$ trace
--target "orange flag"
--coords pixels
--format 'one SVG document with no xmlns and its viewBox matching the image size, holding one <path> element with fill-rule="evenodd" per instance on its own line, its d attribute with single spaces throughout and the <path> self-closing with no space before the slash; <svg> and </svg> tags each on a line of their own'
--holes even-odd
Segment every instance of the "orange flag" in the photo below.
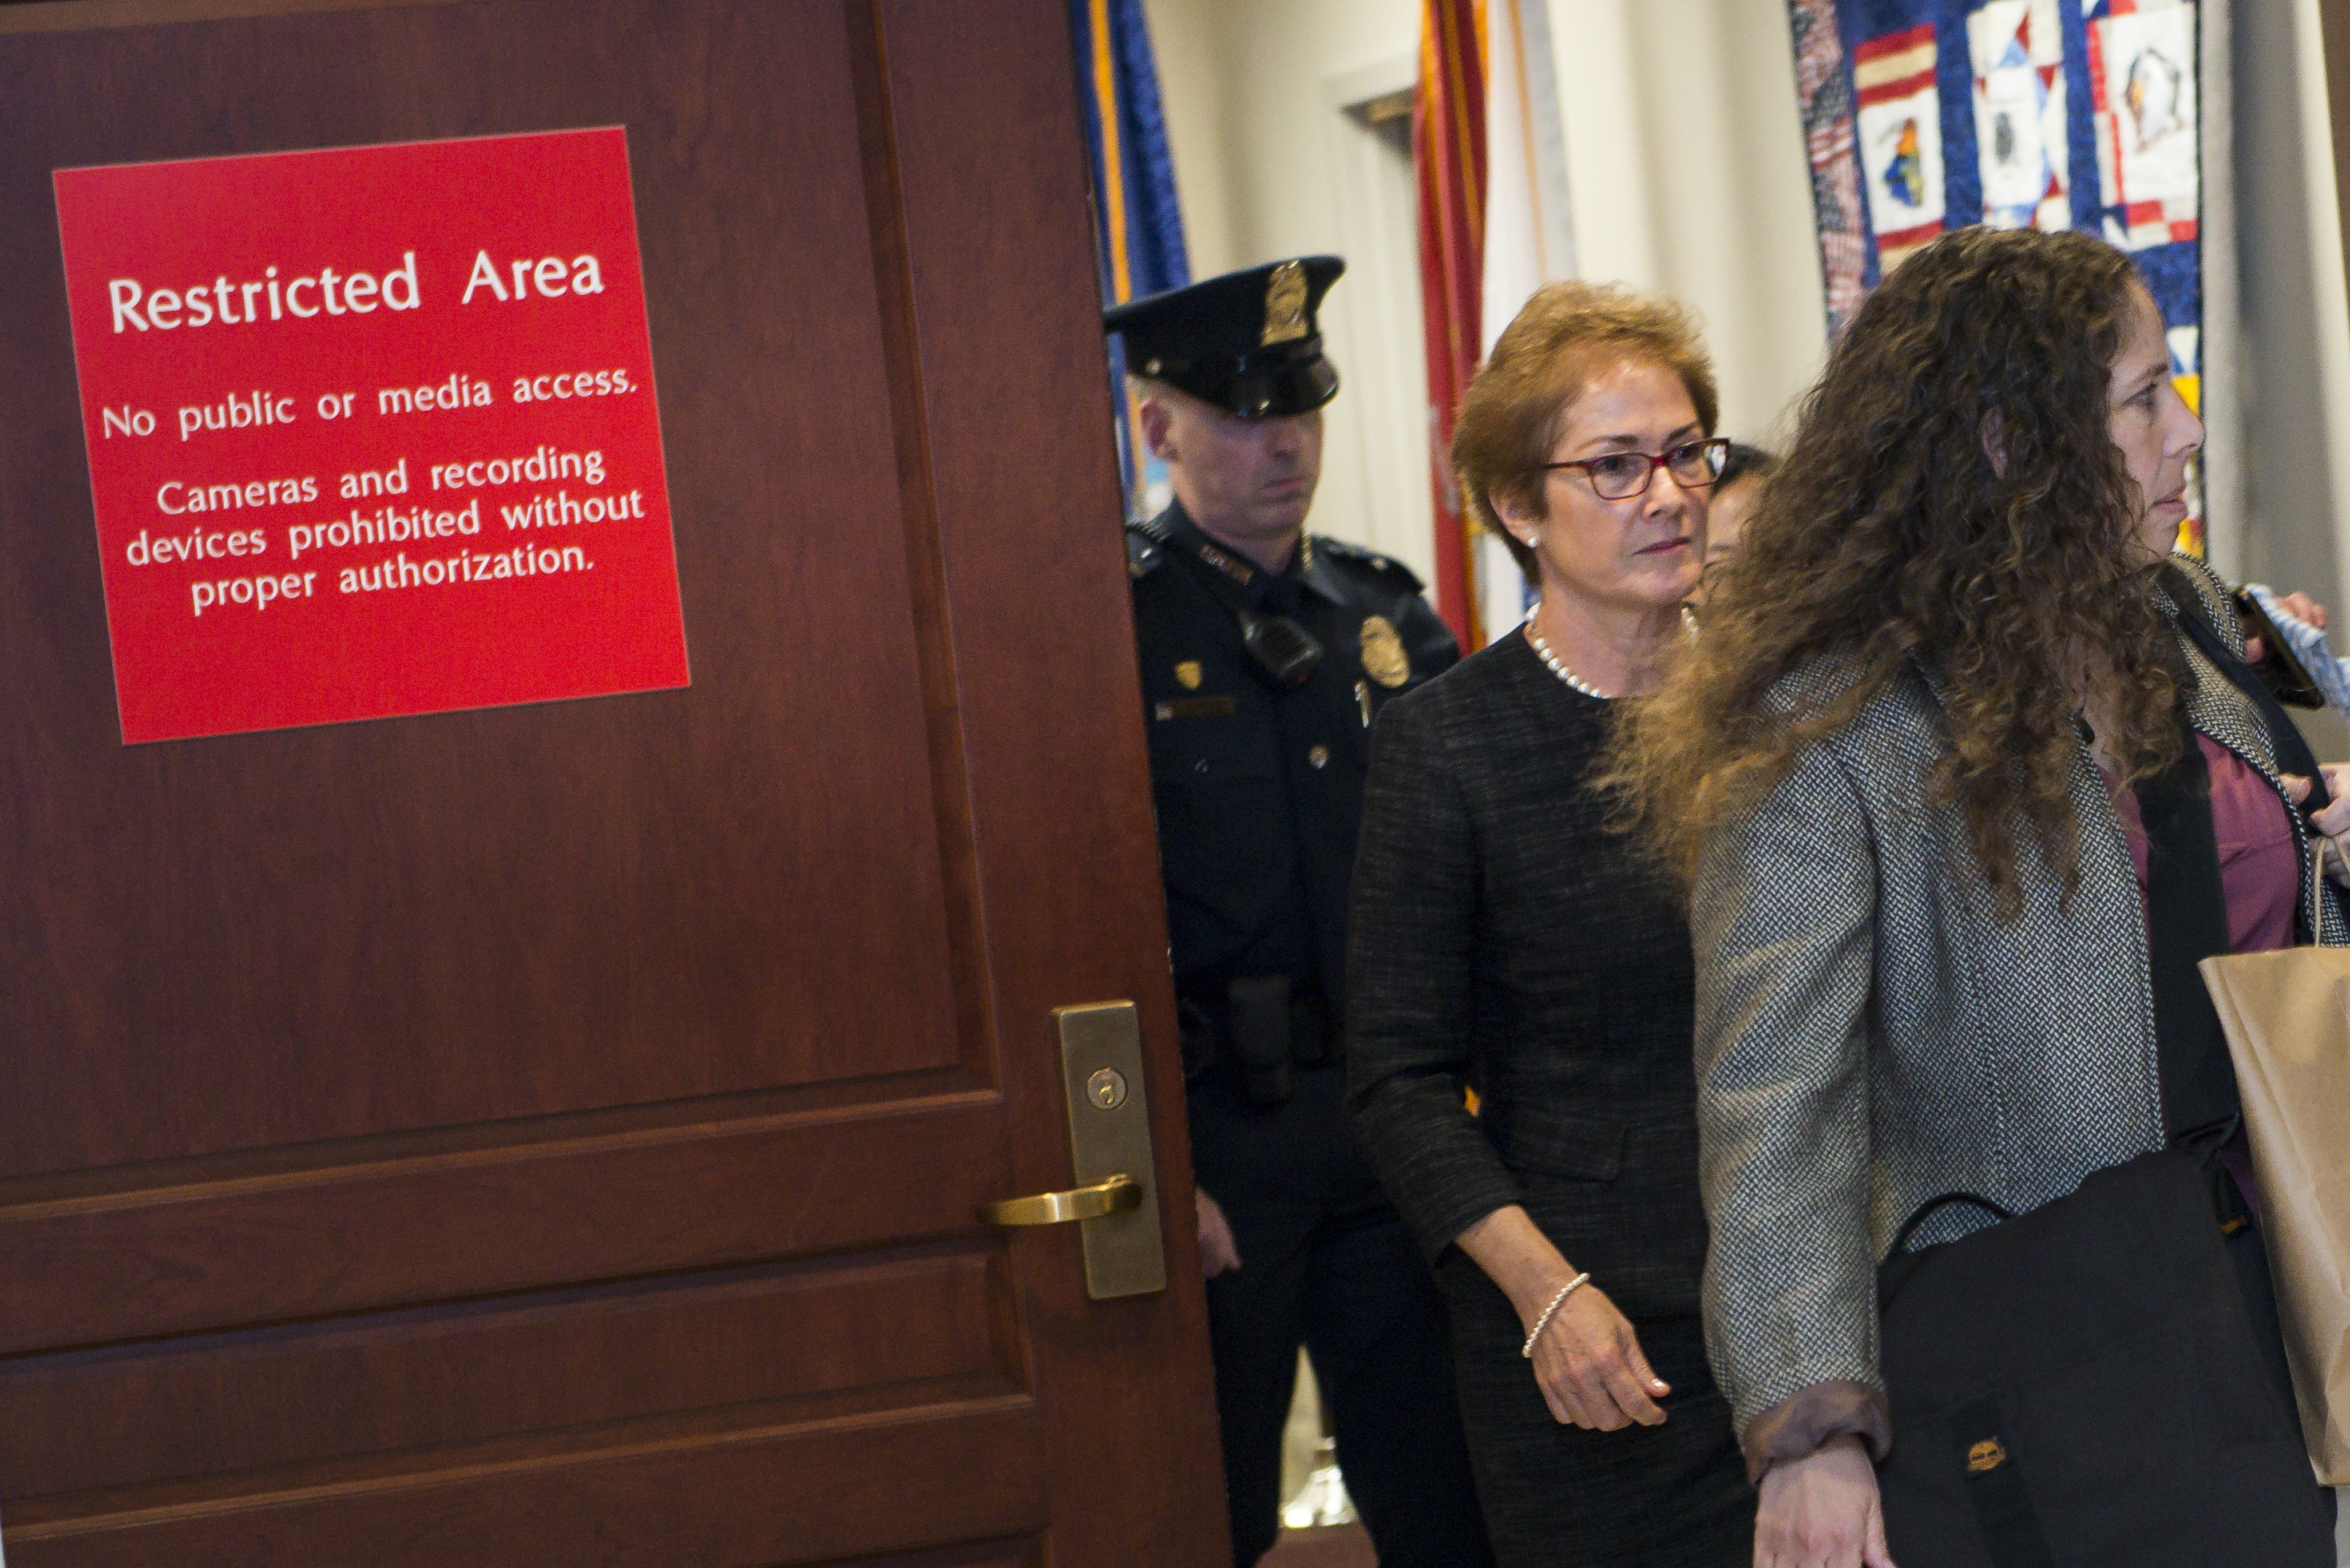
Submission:
<svg viewBox="0 0 2350 1568">
<path fill-rule="evenodd" d="M 1483 5 L 1481 0 L 1425 0 L 1419 78 L 1413 110 L 1413 139 L 1435 509 L 1436 605 L 1466 650 L 1483 643 L 1474 575 L 1473 524 L 1447 462 L 1455 410 L 1480 358 L 1486 180 Z"/>
</svg>

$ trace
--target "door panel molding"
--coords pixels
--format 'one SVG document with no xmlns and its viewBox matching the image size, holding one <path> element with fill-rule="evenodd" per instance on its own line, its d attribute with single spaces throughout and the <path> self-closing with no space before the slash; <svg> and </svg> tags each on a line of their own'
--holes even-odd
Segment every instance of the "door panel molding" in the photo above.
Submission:
<svg viewBox="0 0 2350 1568">
<path fill-rule="evenodd" d="M 12 1509 L 6 1545 L 44 1568 L 152 1568 L 161 1563 L 244 1563 L 252 1511 L 265 1509 L 278 1563 L 348 1563 L 363 1542 L 369 1568 L 447 1568 L 455 1563 L 495 1563 L 500 1568 L 580 1568 L 579 1520 L 597 1520 L 596 1562 L 609 1565 L 692 1563 L 707 1568 L 814 1563 L 873 1549 L 899 1550 L 1042 1532 L 1046 1521 L 1038 1413 L 1024 1397 L 998 1396 L 904 1412 L 694 1436 L 597 1450 L 317 1485 L 298 1490 L 227 1496 L 78 1517 L 47 1501 Z M 918 1507 L 903 1505 L 902 1495 L 925 1477 L 935 1484 Z"/>
<path fill-rule="evenodd" d="M 0 1255 L 11 1259 L 10 1289 L 0 1293 L 0 1355 L 23 1354 L 729 1263 L 742 1260 L 872 1247 L 898 1238 L 977 1233 L 977 1208 L 1013 1189 L 995 1096 L 972 1096 L 966 1103 L 903 1113 L 829 1114 L 621 1134 L 569 1145 L 540 1145 L 51 1204 L 0 1211 Z"/>
<path fill-rule="evenodd" d="M 0 1366 L 0 1468 L 21 1498 L 237 1473 L 239 1490 L 260 1489 L 253 1472 L 597 1427 L 730 1407 L 847 1406 L 868 1412 L 936 1404 L 946 1387 L 966 1396 L 1022 1391 L 1004 1257 L 991 1237 L 494 1299 L 457 1308 L 420 1308 L 48 1356 L 19 1357 Z"/>
</svg>

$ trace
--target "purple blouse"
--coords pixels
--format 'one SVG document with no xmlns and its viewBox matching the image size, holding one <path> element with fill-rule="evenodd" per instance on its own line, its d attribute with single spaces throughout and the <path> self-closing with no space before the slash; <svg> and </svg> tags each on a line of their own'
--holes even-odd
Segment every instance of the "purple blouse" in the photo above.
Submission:
<svg viewBox="0 0 2350 1568">
<path fill-rule="evenodd" d="M 2226 907 L 2231 953 L 2273 950 L 2293 945 L 2300 878 L 2295 824 L 2276 791 L 2258 770 L 2217 741 L 2199 732 L 2196 737 L 2210 774 L 2211 816 Z M 2147 890 L 2148 847 L 2135 793 L 2115 786 L 2113 794 L 2142 899 Z"/>
</svg>

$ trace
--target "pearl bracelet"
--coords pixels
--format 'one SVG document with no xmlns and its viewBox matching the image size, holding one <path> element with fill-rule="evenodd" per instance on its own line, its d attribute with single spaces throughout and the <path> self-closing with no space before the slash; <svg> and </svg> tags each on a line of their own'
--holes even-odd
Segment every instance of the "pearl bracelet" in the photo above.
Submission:
<svg viewBox="0 0 2350 1568">
<path fill-rule="evenodd" d="M 1590 1272 L 1585 1272 L 1573 1278 L 1553 1296 L 1523 1345 L 1521 1352 L 1522 1358 L 1530 1359 L 1534 1346 L 1558 1309 L 1574 1292 L 1590 1280 Z"/>
</svg>

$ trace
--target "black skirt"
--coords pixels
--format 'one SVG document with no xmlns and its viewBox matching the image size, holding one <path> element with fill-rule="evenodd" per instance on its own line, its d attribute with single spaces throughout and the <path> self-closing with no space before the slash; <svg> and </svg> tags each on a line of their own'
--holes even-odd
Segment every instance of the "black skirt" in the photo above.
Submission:
<svg viewBox="0 0 2350 1568">
<path fill-rule="evenodd" d="M 1726 1402 L 1714 1385 L 1704 1354 L 1701 1323 L 1696 1314 L 1637 1321 L 1640 1345 L 1658 1375 L 1670 1386 L 1663 1425 L 1604 1433 L 1559 1423 L 1551 1415 L 1521 1350 L 1523 1328 L 1507 1299 L 1473 1262 L 1455 1251 L 1440 1269 L 1451 1302 L 1458 1392 L 1480 1496 L 1499 1568 L 1747 1568 L 1752 1560 L 1756 1494 L 1748 1481 Z"/>
</svg>

